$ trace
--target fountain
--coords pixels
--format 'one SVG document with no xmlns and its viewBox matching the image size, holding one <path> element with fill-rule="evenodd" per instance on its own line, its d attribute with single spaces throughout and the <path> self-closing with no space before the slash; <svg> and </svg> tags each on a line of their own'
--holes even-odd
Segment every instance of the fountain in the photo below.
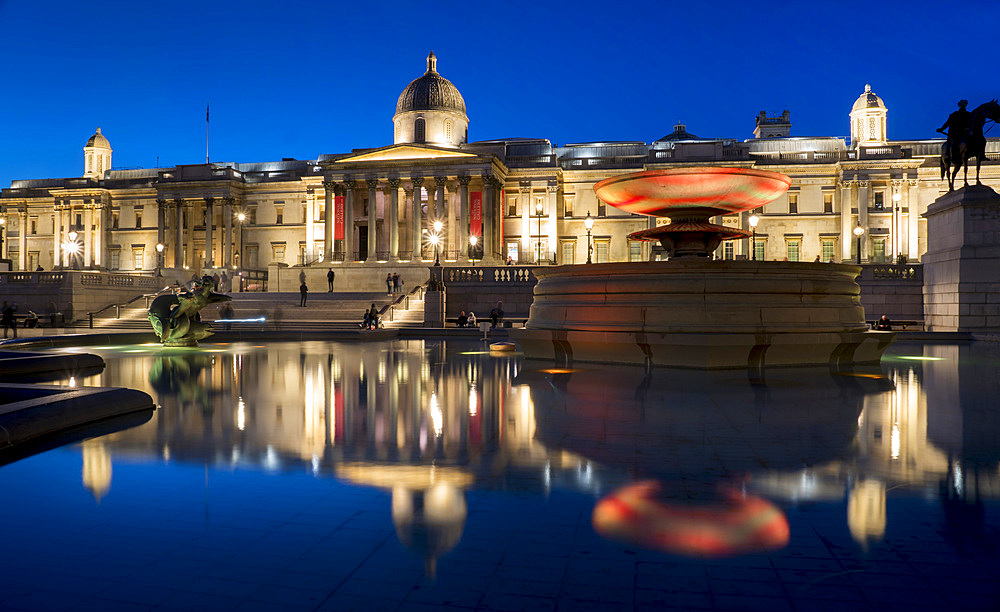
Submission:
<svg viewBox="0 0 1000 612">
<path fill-rule="evenodd" d="M 584 361 L 698 368 L 724 368 L 817 365 L 844 366 L 878 361 L 895 334 L 869 331 L 859 299 L 860 289 L 855 281 L 860 267 L 845 264 L 754 261 L 713 261 L 710 256 L 722 240 L 749 237 L 749 232 L 708 222 L 712 216 L 756 209 L 778 198 L 790 186 L 790 178 L 778 173 L 744 168 L 700 167 L 647 171 L 610 178 L 595 184 L 595 192 L 603 201 L 628 212 L 671 218 L 669 224 L 633 233 L 629 238 L 658 241 L 671 257 L 668 261 L 562 266 L 534 271 L 538 278 L 527 326 L 511 333 L 528 357 L 560 362 Z"/>
<path fill-rule="evenodd" d="M 155 298 L 148 309 L 148 319 L 156 334 L 164 346 L 175 347 L 196 347 L 199 341 L 213 334 L 210 324 L 200 321 L 199 311 L 209 304 L 232 300 L 229 296 L 213 292 L 216 284 L 211 276 L 203 276 L 200 280 L 194 281 L 191 290 L 177 294 L 164 294 Z"/>
</svg>

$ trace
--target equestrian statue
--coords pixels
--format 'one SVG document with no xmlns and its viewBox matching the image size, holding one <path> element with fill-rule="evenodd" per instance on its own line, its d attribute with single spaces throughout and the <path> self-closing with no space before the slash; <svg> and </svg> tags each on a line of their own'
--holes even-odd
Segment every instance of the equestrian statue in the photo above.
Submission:
<svg viewBox="0 0 1000 612">
<path fill-rule="evenodd" d="M 214 292 L 215 283 L 212 277 L 205 276 L 193 282 L 190 291 L 161 295 L 154 299 L 148 311 L 148 320 L 164 346 L 179 346 L 190 347 L 197 346 L 198 341 L 212 335 L 211 326 L 200 321 L 199 311 L 209 304 L 232 300 L 229 296 Z"/>
<path fill-rule="evenodd" d="M 970 158 L 976 157 L 976 184 L 980 185 L 979 174 L 982 160 L 985 156 L 986 140 L 984 133 L 984 124 L 988 120 L 995 122 L 1000 121 L 1000 104 L 994 99 L 977 107 L 970 112 L 966 108 L 968 101 L 963 99 L 958 102 L 959 110 L 952 112 L 945 123 L 937 131 L 948 136 L 942 147 L 941 156 L 941 179 L 948 178 L 949 192 L 954 190 L 955 177 L 960 168 L 964 168 L 964 185 L 968 187 L 968 163 Z"/>
</svg>

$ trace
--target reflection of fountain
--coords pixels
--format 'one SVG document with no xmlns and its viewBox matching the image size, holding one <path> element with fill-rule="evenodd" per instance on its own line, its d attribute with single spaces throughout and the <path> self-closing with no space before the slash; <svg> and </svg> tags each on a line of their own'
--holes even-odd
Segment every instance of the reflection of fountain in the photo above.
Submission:
<svg viewBox="0 0 1000 612">
<path fill-rule="evenodd" d="M 535 271 L 538 280 L 526 329 L 511 331 L 527 357 L 567 362 L 584 361 L 701 368 L 727 368 L 822 364 L 845 365 L 877 361 L 894 336 L 888 332 L 868 332 L 855 278 L 860 269 L 850 265 L 787 262 L 711 261 L 708 257 L 721 240 L 748 236 L 747 232 L 709 223 L 708 217 L 760 207 L 784 193 L 791 179 L 778 173 L 746 169 L 705 167 L 642 172 L 608 179 L 594 186 L 599 198 L 628 212 L 671 216 L 671 224 L 631 234 L 633 238 L 658 241 L 674 257 L 666 262 L 629 263 L 565 266 Z"/>
</svg>

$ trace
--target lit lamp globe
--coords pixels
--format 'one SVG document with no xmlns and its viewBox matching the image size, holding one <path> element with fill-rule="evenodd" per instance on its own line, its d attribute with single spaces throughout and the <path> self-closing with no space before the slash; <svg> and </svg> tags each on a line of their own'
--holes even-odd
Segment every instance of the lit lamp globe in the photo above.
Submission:
<svg viewBox="0 0 1000 612">
<path fill-rule="evenodd" d="M 857 250 L 856 261 L 857 265 L 861 265 L 861 237 L 865 231 L 863 227 L 859 225 L 854 228 L 853 232 L 857 239 Z"/>
<path fill-rule="evenodd" d="M 475 263 L 475 252 L 476 246 L 478 242 L 478 238 L 475 234 L 469 236 L 469 241 L 471 249 L 470 256 L 473 266 Z"/>
<path fill-rule="evenodd" d="M 752 260 L 756 260 L 756 243 L 755 234 L 760 218 L 758 215 L 754 214 L 749 217 L 748 221 L 751 227 L 752 231 L 751 251 L 752 255 Z"/>
<path fill-rule="evenodd" d="M 594 223 L 594 219 L 595 218 L 591 217 L 589 210 L 584 221 L 585 226 L 587 231 L 588 241 L 588 249 L 587 262 L 588 264 L 592 263 L 591 255 L 592 255 L 591 237 L 591 233 Z"/>
</svg>

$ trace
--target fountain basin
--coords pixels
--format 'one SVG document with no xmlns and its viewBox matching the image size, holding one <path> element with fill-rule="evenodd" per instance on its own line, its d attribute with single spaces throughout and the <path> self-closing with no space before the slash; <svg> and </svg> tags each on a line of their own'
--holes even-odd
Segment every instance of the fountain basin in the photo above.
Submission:
<svg viewBox="0 0 1000 612">
<path fill-rule="evenodd" d="M 715 261 L 680 257 L 666 262 L 564 266 L 535 271 L 538 279 L 526 328 L 510 332 L 527 357 L 566 363 L 577 361 L 699 368 L 724 368 L 820 365 L 844 366 L 877 362 L 895 335 L 891 332 L 869 332 L 860 303 L 857 265 L 787 262 Z"/>
</svg>

